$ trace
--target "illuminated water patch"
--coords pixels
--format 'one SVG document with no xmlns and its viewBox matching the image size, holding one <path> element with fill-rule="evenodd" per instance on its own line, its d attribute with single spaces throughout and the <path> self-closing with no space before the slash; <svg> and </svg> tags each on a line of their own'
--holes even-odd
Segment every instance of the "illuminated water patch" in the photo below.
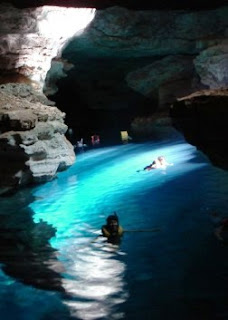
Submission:
<svg viewBox="0 0 228 320">
<path fill-rule="evenodd" d="M 57 239 L 55 239 L 55 246 L 59 247 L 64 238 L 76 233 L 79 228 L 84 228 L 85 235 L 96 233 L 100 225 L 98 221 L 104 218 L 106 214 L 115 210 L 119 211 L 122 202 L 126 199 L 131 199 L 131 203 L 138 194 L 142 194 L 152 190 L 169 181 L 192 171 L 196 171 L 206 163 L 194 162 L 196 155 L 196 149 L 188 144 L 181 142 L 174 144 L 155 144 L 151 143 L 140 145 L 132 144 L 89 151 L 78 156 L 78 160 L 74 166 L 64 173 L 60 173 L 58 179 L 41 187 L 36 188 L 35 196 L 44 197 L 43 200 L 32 203 L 31 206 L 35 213 L 34 218 L 36 222 L 42 219 L 53 225 L 57 230 Z M 164 155 L 170 163 L 174 163 L 174 166 L 148 172 L 141 170 L 159 155 Z"/>
<path fill-rule="evenodd" d="M 43 219 L 54 226 L 57 230 L 56 237 L 51 239 L 51 245 L 57 248 L 57 256 L 62 287 L 66 290 L 66 294 L 60 295 L 56 292 L 48 293 L 21 285 L 7 277 L 2 285 L 1 298 L 3 302 L 0 312 L 4 314 L 7 296 L 10 296 L 10 301 L 21 307 L 16 314 L 21 315 L 26 310 L 36 320 L 46 317 L 51 319 L 56 310 L 62 311 L 62 319 L 128 319 L 165 318 L 180 319 L 197 310 L 192 308 L 192 304 L 197 305 L 209 297 L 214 305 L 222 304 L 227 295 L 227 284 L 224 280 L 227 268 L 225 256 L 227 250 L 218 244 L 214 236 L 210 212 L 216 208 L 220 212 L 227 212 L 227 200 L 228 180 L 226 172 L 212 166 L 204 155 L 180 139 L 172 142 L 133 144 L 91 150 L 78 155 L 76 164 L 66 171 L 59 174 L 58 179 L 35 188 L 34 195 L 38 197 L 30 206 L 34 213 L 34 220 Z M 100 233 L 100 229 L 108 214 L 116 210 L 125 231 L 121 244 L 116 246 L 107 243 L 103 237 L 97 237 Z M 168 161 L 175 164 L 164 170 L 142 171 L 143 168 L 159 155 L 165 156 Z M 18 296 L 9 295 L 11 288 L 18 289 Z M 193 314 L 195 319 L 199 318 L 197 314 Z M 37 309 L 37 297 L 40 302 Z M 208 311 L 204 307 L 202 312 Z"/>
<path fill-rule="evenodd" d="M 132 144 L 96 149 L 78 155 L 76 164 L 67 171 L 59 174 L 58 179 L 37 188 L 34 194 L 44 199 L 32 203 L 31 207 L 35 213 L 34 218 L 35 222 L 42 219 L 53 225 L 57 230 L 57 236 L 51 240 L 51 244 L 59 250 L 59 258 L 65 269 L 63 276 L 63 286 L 70 296 L 65 302 L 70 309 L 72 315 L 80 319 L 92 319 L 107 318 L 112 314 L 117 319 L 124 318 L 123 312 L 118 311 L 117 307 L 126 301 L 129 295 L 124 278 L 127 272 L 126 266 L 121 257 L 126 255 L 126 251 L 106 244 L 101 238 L 93 242 L 94 238 L 100 234 L 100 228 L 109 213 L 115 211 L 121 216 L 121 223 L 128 229 L 136 228 L 143 229 L 153 228 L 158 222 L 159 216 L 170 215 L 170 209 L 172 205 L 167 209 L 160 204 L 160 209 L 156 206 L 156 202 L 151 195 L 159 188 L 191 172 L 195 175 L 197 170 L 206 165 L 202 157 L 202 161 L 196 160 L 197 154 L 196 149 L 180 140 L 173 143 L 160 143 Z M 165 156 L 168 161 L 175 164 L 165 169 L 159 169 L 148 172 L 141 170 L 159 155 Z M 150 278 L 151 272 L 141 275 L 139 279 Z"/>
</svg>

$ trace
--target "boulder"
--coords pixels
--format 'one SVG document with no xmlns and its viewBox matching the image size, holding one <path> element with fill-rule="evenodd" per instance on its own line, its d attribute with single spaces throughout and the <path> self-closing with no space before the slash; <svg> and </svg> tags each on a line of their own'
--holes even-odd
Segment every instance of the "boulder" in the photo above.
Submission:
<svg viewBox="0 0 228 320">
<path fill-rule="evenodd" d="M 68 128 L 64 123 L 65 114 L 56 107 L 45 105 L 39 102 L 31 102 L 24 98 L 9 93 L 10 85 L 0 89 L 0 194 L 10 191 L 18 187 L 31 183 L 44 182 L 53 179 L 58 171 L 65 169 L 74 163 L 75 159 L 75 155 L 73 147 L 70 142 L 66 139 L 65 134 Z M 15 89 L 17 84 L 13 84 Z"/>
</svg>

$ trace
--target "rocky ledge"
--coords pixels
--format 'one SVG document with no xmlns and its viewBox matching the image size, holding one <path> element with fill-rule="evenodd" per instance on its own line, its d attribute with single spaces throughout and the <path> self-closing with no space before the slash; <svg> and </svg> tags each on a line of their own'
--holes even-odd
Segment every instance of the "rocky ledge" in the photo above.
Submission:
<svg viewBox="0 0 228 320">
<path fill-rule="evenodd" d="M 75 162 L 75 155 L 72 144 L 66 139 L 65 134 L 68 128 L 64 123 L 65 113 L 61 112 L 57 107 L 43 104 L 50 102 L 45 97 L 40 94 L 36 94 L 29 85 L 21 84 L 8 84 L 0 86 L 0 194 L 11 191 L 18 187 L 33 183 L 49 181 L 55 177 L 57 172 L 65 169 Z"/>
<path fill-rule="evenodd" d="M 228 129 L 227 125 L 228 111 L 228 89 L 224 90 L 203 90 L 180 99 L 172 105 L 171 111 L 171 115 L 174 126 L 179 130 L 182 131 L 186 139 L 189 143 L 194 145 L 205 153 L 213 164 L 223 169 L 228 170 Z"/>
</svg>

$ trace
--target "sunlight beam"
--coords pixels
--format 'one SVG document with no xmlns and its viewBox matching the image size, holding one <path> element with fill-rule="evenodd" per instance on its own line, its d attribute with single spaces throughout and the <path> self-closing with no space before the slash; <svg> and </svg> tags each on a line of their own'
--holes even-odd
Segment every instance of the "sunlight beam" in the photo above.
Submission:
<svg viewBox="0 0 228 320">
<path fill-rule="evenodd" d="M 42 14 L 41 19 L 38 19 L 38 25 L 39 33 L 45 35 L 45 36 L 49 35 L 53 38 L 57 38 L 58 39 L 62 37 L 65 38 L 69 38 L 76 35 L 79 31 L 82 32 L 90 23 L 95 17 L 96 9 L 94 8 L 68 8 L 49 6 L 44 6 Z"/>
</svg>

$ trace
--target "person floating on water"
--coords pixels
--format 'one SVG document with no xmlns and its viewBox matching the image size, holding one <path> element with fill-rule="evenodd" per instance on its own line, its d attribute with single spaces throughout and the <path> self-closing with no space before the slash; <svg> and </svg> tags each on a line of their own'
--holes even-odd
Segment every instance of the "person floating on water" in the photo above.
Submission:
<svg viewBox="0 0 228 320">
<path fill-rule="evenodd" d="M 163 168 L 164 169 L 168 166 L 174 165 L 171 163 L 167 162 L 164 156 L 159 156 L 157 159 L 153 160 L 153 161 L 150 165 L 146 166 L 143 170 L 145 170 L 149 171 L 153 169 Z"/>
<path fill-rule="evenodd" d="M 102 235 L 107 238 L 107 242 L 114 244 L 119 244 L 121 240 L 121 238 L 123 234 L 123 229 L 119 224 L 119 219 L 115 211 L 113 215 L 109 215 L 106 220 L 106 224 L 102 226 L 101 231 L 102 231 Z"/>
</svg>

